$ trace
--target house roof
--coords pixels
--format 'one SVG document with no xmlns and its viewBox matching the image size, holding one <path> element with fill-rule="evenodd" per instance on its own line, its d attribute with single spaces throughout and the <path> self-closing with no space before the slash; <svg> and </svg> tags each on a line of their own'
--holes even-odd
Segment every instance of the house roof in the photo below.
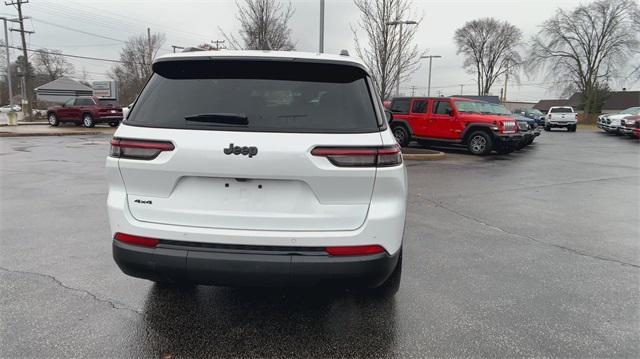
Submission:
<svg viewBox="0 0 640 359">
<path fill-rule="evenodd" d="M 603 110 L 623 110 L 632 107 L 640 107 L 640 91 L 620 91 L 618 92 L 612 92 L 603 105 Z"/>
<path fill-rule="evenodd" d="M 602 108 L 603 111 L 620 111 L 632 107 L 640 107 L 640 91 L 614 91 L 616 92 L 611 92 L 605 101 Z M 533 108 L 540 110 L 547 110 L 553 106 L 567 106 L 578 107 L 581 103 L 581 93 L 575 93 L 568 99 L 546 100 L 539 101 Z"/>
<path fill-rule="evenodd" d="M 541 111 L 545 111 L 552 107 L 557 106 L 567 106 L 567 104 L 569 100 L 567 99 L 554 99 L 552 100 L 541 100 L 536 104 L 533 107 L 533 108 Z"/>
<path fill-rule="evenodd" d="M 68 77 L 63 77 L 40 86 L 35 89 L 36 91 L 51 90 L 74 91 L 88 91 L 92 92 L 93 89 L 79 82 Z"/>
</svg>

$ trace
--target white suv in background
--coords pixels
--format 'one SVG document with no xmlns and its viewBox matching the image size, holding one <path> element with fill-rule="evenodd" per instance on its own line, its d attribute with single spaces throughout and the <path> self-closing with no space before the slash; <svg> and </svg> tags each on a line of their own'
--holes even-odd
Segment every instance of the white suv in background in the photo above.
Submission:
<svg viewBox="0 0 640 359">
<path fill-rule="evenodd" d="M 564 106 L 559 106 L 555 107 L 551 107 L 545 117 L 545 123 L 544 127 L 545 131 L 549 131 L 555 127 L 562 127 L 567 128 L 567 132 L 575 132 L 577 127 L 577 114 L 572 107 Z"/>
<path fill-rule="evenodd" d="M 114 137 L 106 164 L 109 184 L 108 205 L 115 263 L 128 275 L 160 282 L 206 284 L 232 286 L 306 286 L 328 284 L 397 290 L 400 280 L 407 191 L 407 179 L 400 149 L 389 129 L 381 101 L 376 97 L 369 72 L 359 60 L 346 56 L 289 52 L 214 51 L 173 54 L 155 59 L 152 76 Z"/>
</svg>

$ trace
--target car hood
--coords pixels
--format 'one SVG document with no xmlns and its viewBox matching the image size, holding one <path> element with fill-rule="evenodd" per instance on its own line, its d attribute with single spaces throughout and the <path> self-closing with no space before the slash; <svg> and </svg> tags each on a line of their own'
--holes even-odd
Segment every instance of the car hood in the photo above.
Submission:
<svg viewBox="0 0 640 359">
<path fill-rule="evenodd" d="M 613 114 L 615 115 L 611 115 L 607 116 L 608 119 L 613 120 L 620 120 L 629 117 L 634 116 L 631 114 Z"/>
</svg>

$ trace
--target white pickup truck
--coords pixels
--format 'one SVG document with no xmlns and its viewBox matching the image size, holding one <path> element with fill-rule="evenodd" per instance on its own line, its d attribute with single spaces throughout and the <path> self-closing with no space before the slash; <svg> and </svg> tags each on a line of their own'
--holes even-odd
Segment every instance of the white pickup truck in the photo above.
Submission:
<svg viewBox="0 0 640 359">
<path fill-rule="evenodd" d="M 577 114 L 572 107 L 564 106 L 558 106 L 556 107 L 551 107 L 548 112 L 545 118 L 545 123 L 544 127 L 545 131 L 549 131 L 555 127 L 560 127 L 567 128 L 567 132 L 575 132 L 577 124 Z"/>
</svg>

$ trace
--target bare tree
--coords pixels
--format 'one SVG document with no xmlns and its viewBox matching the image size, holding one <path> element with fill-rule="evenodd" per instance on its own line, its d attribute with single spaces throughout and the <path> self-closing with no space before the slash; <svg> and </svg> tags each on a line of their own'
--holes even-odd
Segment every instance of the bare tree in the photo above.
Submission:
<svg viewBox="0 0 640 359">
<path fill-rule="evenodd" d="M 73 74 L 75 70 L 72 64 L 68 62 L 64 56 L 62 56 L 62 52 L 58 50 L 51 50 L 44 48 L 35 53 L 35 63 L 36 71 L 45 75 L 48 81 L 53 81 L 64 76 Z"/>
<path fill-rule="evenodd" d="M 400 68 L 400 81 L 406 80 L 418 67 L 421 54 L 413 43 L 418 26 L 402 26 L 402 36 L 400 36 L 400 26 L 389 26 L 388 23 L 397 20 L 412 20 L 420 22 L 422 18 L 411 18 L 411 12 L 413 4 L 412 0 L 353 0 L 360 11 L 360 18 L 357 23 L 350 25 L 354 36 L 356 51 L 357 55 L 367 64 L 372 74 L 381 99 L 389 99 L 396 84 L 398 67 Z M 359 39 L 359 32 L 364 33 L 364 39 Z"/>
<path fill-rule="evenodd" d="M 288 24 L 295 11 L 290 2 L 285 8 L 275 0 L 245 0 L 241 1 L 235 1 L 239 12 L 237 18 L 240 22 L 239 39 L 232 35 L 220 30 L 229 44 L 231 48 L 237 49 L 254 50 L 283 50 L 287 51 L 295 49 L 295 45 L 291 39 L 291 30 Z"/>
<path fill-rule="evenodd" d="M 521 44 L 522 32 L 515 26 L 505 21 L 499 21 L 493 18 L 482 18 L 465 23 L 463 27 L 456 30 L 454 37 L 457 48 L 457 53 L 465 55 L 464 66 L 468 73 L 476 75 L 478 95 L 488 95 L 494 82 L 500 77 L 508 73 L 515 74 L 522 61 L 517 49 Z"/>
<path fill-rule="evenodd" d="M 533 39 L 529 57 L 529 70 L 534 71 L 543 71 L 555 82 L 569 89 L 575 89 L 581 93 L 585 118 L 597 107 L 598 93 L 611 79 L 620 76 L 619 71 L 628 65 L 628 61 L 640 45 L 640 33 L 638 23 L 640 12 L 636 0 L 598 0 L 586 5 L 581 5 L 570 11 L 559 9 L 553 17 L 543 23 L 539 32 Z"/>
<path fill-rule="evenodd" d="M 152 72 L 150 58 L 154 58 L 158 51 L 165 41 L 165 34 L 155 33 L 148 39 L 146 35 L 142 35 L 131 37 L 124 46 L 120 53 L 120 59 L 121 63 L 113 66 L 108 75 L 119 83 L 121 101 L 128 103 L 132 101 L 142 88 Z"/>
</svg>

